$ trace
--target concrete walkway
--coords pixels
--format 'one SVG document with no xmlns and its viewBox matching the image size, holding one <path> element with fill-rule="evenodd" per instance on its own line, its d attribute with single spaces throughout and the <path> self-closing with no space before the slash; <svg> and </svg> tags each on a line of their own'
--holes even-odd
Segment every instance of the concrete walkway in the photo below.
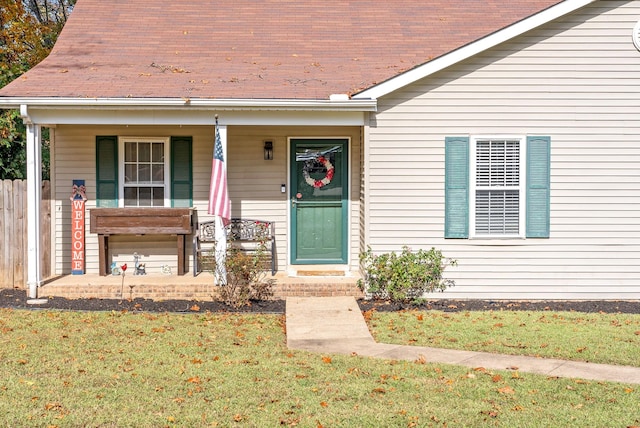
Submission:
<svg viewBox="0 0 640 428">
<path fill-rule="evenodd" d="M 640 384 L 640 367 L 622 366 L 576 362 L 554 359 L 504 355 L 480 352 L 376 343 L 370 333 L 355 298 L 351 297 L 316 297 L 312 298 L 290 297 L 286 299 L 286 316 L 287 344 L 289 348 L 321 353 L 354 355 L 388 359 L 415 361 L 421 359 L 433 363 L 443 363 L 496 370 L 514 370 L 552 376 Z"/>
</svg>

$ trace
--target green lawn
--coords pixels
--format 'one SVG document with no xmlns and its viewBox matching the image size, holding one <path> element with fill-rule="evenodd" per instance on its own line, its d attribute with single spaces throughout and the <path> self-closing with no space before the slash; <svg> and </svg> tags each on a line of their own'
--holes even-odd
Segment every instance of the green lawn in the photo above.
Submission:
<svg viewBox="0 0 640 428">
<path fill-rule="evenodd" d="M 373 311 L 365 314 L 370 330 L 378 342 L 403 344 L 531 356 L 620 365 L 640 366 L 640 315 L 618 314 L 592 314 L 572 312 L 498 311 L 468 311 L 449 313 L 438 311 L 411 311 L 388 313 Z"/>
<path fill-rule="evenodd" d="M 281 426 L 324 427 L 491 426 L 514 427 L 624 427 L 640 425 L 640 387 L 633 385 L 552 378 L 516 372 L 494 372 L 453 366 L 379 360 L 354 356 L 323 355 L 287 350 L 282 315 L 156 314 L 0 310 L 0 427 L 151 427 L 174 426 L 274 427 Z M 408 314 L 393 314 L 378 323 L 401 328 Z M 570 336 L 573 328 L 550 317 L 550 322 Z M 452 324 L 451 329 L 467 329 L 462 321 Z"/>
</svg>

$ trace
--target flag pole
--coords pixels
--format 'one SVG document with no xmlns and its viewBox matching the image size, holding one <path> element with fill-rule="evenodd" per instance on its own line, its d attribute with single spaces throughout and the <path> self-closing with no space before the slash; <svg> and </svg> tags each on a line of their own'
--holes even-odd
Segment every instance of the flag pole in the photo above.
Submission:
<svg viewBox="0 0 640 428">
<path fill-rule="evenodd" d="M 215 283 L 219 285 L 224 285 L 227 283 L 226 260 L 226 250 L 227 244 L 226 227 L 230 222 L 230 200 L 228 195 L 227 182 L 227 178 L 224 154 L 220 132 L 220 126 L 218 122 L 218 116 L 216 113 L 215 118 L 214 151 L 213 149 L 212 167 L 209 198 L 208 214 L 213 215 L 215 222 L 215 235 L 216 245 L 215 249 L 216 267 Z M 226 127 L 223 132 L 226 144 Z"/>
</svg>

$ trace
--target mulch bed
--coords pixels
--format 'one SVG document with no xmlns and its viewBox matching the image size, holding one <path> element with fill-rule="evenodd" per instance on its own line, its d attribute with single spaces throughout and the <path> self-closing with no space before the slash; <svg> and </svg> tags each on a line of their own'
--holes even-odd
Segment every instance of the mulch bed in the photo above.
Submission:
<svg viewBox="0 0 640 428">
<path fill-rule="evenodd" d="M 253 301 L 247 306 L 236 308 L 217 301 L 155 300 L 138 298 L 131 300 L 123 299 L 68 299 L 61 297 L 52 297 L 44 304 L 33 305 L 27 303 L 28 298 L 25 289 L 0 289 L 0 307 L 22 309 L 48 309 L 90 311 L 165 312 L 183 313 L 202 312 L 232 312 L 285 314 L 285 300 L 269 300 Z M 516 310 L 539 311 L 570 311 L 590 313 L 619 313 L 640 314 L 640 301 L 517 301 L 495 300 L 432 300 L 417 304 L 402 304 L 379 301 L 357 300 L 362 311 L 377 310 L 375 311 L 433 310 L 449 312 L 467 311 Z"/>
</svg>

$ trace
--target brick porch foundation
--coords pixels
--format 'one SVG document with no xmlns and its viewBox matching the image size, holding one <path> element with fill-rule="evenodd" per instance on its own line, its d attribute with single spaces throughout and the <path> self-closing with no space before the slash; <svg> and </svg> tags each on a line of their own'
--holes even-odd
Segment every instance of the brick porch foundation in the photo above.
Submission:
<svg viewBox="0 0 640 428">
<path fill-rule="evenodd" d="M 38 298 L 44 298 L 55 296 L 68 298 L 125 299 L 142 298 L 156 300 L 164 300 L 177 299 L 206 301 L 215 299 L 217 288 L 213 283 L 213 278 L 207 274 L 201 274 L 195 277 L 189 275 L 179 276 L 137 276 L 127 275 L 122 283 L 122 277 L 116 276 L 101 277 L 96 275 L 67 275 L 49 281 L 38 289 Z M 357 286 L 357 278 L 309 277 L 300 278 L 277 275 L 275 278 L 274 299 L 283 299 L 287 297 L 311 297 L 348 296 L 361 297 L 362 293 Z"/>
</svg>

